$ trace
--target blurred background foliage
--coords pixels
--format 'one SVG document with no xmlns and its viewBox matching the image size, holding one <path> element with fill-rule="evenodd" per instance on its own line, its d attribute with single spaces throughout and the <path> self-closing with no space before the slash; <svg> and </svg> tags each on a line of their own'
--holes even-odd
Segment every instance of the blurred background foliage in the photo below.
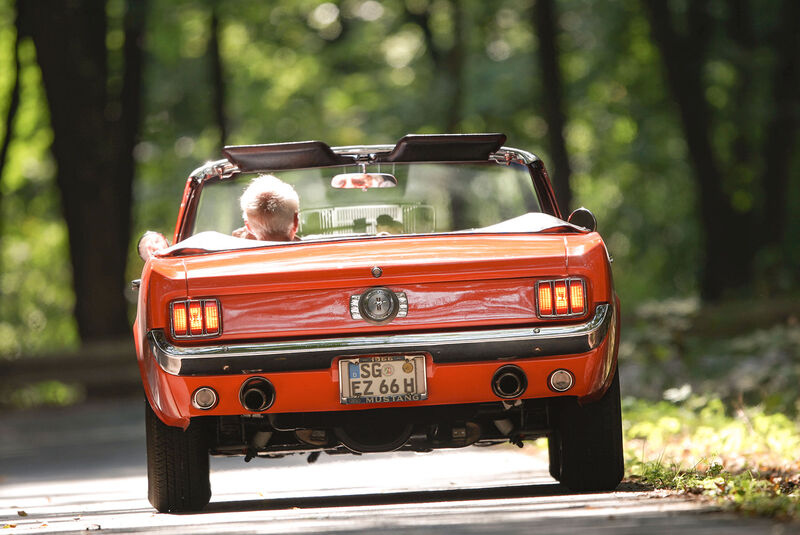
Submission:
<svg viewBox="0 0 800 535">
<path fill-rule="evenodd" d="M 186 175 L 203 162 L 220 158 L 221 145 L 320 139 L 331 145 L 392 143 L 407 133 L 500 131 L 508 135 L 508 145 L 529 149 L 550 163 L 553 137 L 562 134 L 571 170 L 572 208 L 583 205 L 593 210 L 614 259 L 615 280 L 631 330 L 621 354 L 643 373 L 666 363 L 726 367 L 724 355 L 782 354 L 797 368 L 798 351 L 796 318 L 800 261 L 800 151 L 794 130 L 786 131 L 794 155 L 789 158 L 788 183 L 782 196 L 787 216 L 774 241 L 730 231 L 722 239 L 731 248 L 747 241 L 752 269 L 746 282 L 713 295 L 714 300 L 743 299 L 713 313 L 743 306 L 756 314 L 776 299 L 783 314 L 767 315 L 773 322 L 713 350 L 696 347 L 707 333 L 725 339 L 730 335 L 714 325 L 701 332 L 696 319 L 708 315 L 702 285 L 708 245 L 699 191 L 702 180 L 690 152 L 679 103 L 672 92 L 645 1 L 555 0 L 557 52 L 565 126 L 555 133 L 546 118 L 533 0 L 462 1 L 448 0 L 277 0 L 273 2 L 190 0 L 157 1 L 107 0 L 105 9 L 109 91 L 119 91 L 123 80 L 126 11 L 134 4 L 145 5 L 141 122 L 133 152 L 135 161 L 131 234 L 126 279 L 136 278 L 142 265 L 134 250 L 135 239 L 147 228 L 171 235 Z M 19 105 L 11 132 L 0 132 L 10 143 L 0 182 L 0 355 L 6 358 L 76 347 L 81 343 L 75 318 L 69 240 L 56 180 L 57 166 L 50 152 L 53 133 L 34 42 L 24 37 L 19 45 Z M 713 150 L 721 170 L 725 198 L 737 213 L 755 213 L 765 207 L 764 162 L 757 149 L 766 143 L 775 105 L 773 82 L 780 58 L 772 38 L 782 21 L 779 1 L 748 11 L 756 41 L 749 50 L 739 49 L 725 25 L 748 1 L 701 1 L 707 24 L 701 65 L 702 99 Z M 14 86 L 15 1 L 0 0 L 0 115 L 7 115 Z M 693 2 L 671 2 L 674 30 L 690 35 Z M 641 384 L 640 390 L 675 386 L 666 382 Z M 689 326 L 660 329 L 675 318 Z M 783 82 L 796 85 L 796 64 Z M 84 147 L 83 158 L 93 158 L 94 147 Z M 797 124 L 796 87 L 792 115 Z M 720 354 L 717 364 L 703 358 Z M 748 152 L 733 150 L 744 141 Z M 778 399 L 776 407 L 793 405 Z M 734 253 L 731 264 L 743 261 Z"/>
</svg>

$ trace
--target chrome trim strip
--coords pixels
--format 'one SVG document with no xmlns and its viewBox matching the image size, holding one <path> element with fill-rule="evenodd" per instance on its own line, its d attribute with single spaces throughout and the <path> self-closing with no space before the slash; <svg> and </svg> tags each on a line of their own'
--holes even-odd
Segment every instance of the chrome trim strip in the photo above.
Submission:
<svg viewBox="0 0 800 535">
<path fill-rule="evenodd" d="M 228 178 L 239 172 L 239 167 L 225 159 L 208 162 L 194 170 L 189 176 L 199 184 L 213 177 Z M 368 157 L 369 161 L 364 163 L 371 163 L 377 153 L 390 153 L 396 146 L 383 144 L 381 145 L 360 145 L 331 147 L 332 151 L 338 155 L 355 157 L 353 164 L 357 166 L 359 157 Z M 535 155 L 526 151 L 510 147 L 503 146 L 490 156 L 488 160 L 503 164 L 514 161 L 524 164 L 530 164 L 540 159 Z"/>
<path fill-rule="evenodd" d="M 429 352 L 435 362 L 468 362 L 583 353 L 598 347 L 605 337 L 614 315 L 614 310 L 608 303 L 596 306 L 594 317 L 582 324 L 485 330 L 377 335 L 209 346 L 177 346 L 170 343 L 162 330 L 152 330 L 146 335 L 150 349 L 163 371 L 175 375 L 221 375 L 328 369 L 335 357 L 406 352 Z"/>
<path fill-rule="evenodd" d="M 238 167 L 230 162 L 226 159 L 222 159 L 216 161 L 208 162 L 194 170 L 189 176 L 199 183 L 214 177 L 226 178 L 231 176 L 239 171 Z"/>
</svg>

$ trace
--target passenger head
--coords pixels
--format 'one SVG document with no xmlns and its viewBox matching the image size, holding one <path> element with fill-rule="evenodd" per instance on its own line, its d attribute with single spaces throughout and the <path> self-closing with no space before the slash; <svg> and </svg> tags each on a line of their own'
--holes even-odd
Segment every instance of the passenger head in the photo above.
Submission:
<svg viewBox="0 0 800 535">
<path fill-rule="evenodd" d="M 299 197 L 293 187 L 272 175 L 262 175 L 253 179 L 240 198 L 240 203 L 246 228 L 258 239 L 270 241 L 293 241 L 298 228 Z"/>
</svg>

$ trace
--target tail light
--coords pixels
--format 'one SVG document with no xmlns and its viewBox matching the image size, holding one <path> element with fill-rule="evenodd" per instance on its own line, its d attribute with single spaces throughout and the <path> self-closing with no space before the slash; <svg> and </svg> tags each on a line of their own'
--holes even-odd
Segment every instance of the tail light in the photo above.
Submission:
<svg viewBox="0 0 800 535">
<path fill-rule="evenodd" d="M 566 281 L 554 281 L 554 293 L 555 311 L 555 315 L 567 315 L 569 312 L 569 304 L 567 294 Z"/>
<path fill-rule="evenodd" d="M 173 333 L 186 333 L 187 329 L 187 311 L 185 301 L 180 303 L 173 303 L 172 308 L 172 325 Z"/>
<path fill-rule="evenodd" d="M 569 280 L 570 302 L 570 309 L 573 314 L 582 314 L 585 310 L 585 295 L 583 284 L 583 282 L 579 280 Z"/>
<path fill-rule="evenodd" d="M 538 288 L 538 298 L 539 314 L 547 316 L 552 315 L 553 311 L 552 294 L 552 286 L 548 283 L 539 283 Z"/>
<path fill-rule="evenodd" d="M 219 333 L 219 303 L 215 300 L 207 300 L 204 304 L 204 315 L 206 332 L 210 335 Z"/>
<path fill-rule="evenodd" d="M 584 280 L 575 278 L 538 281 L 536 286 L 537 302 L 537 312 L 539 317 L 566 317 L 583 315 L 586 310 L 586 285 Z"/>
<path fill-rule="evenodd" d="M 220 306 L 217 299 L 202 299 L 200 300 L 192 300 L 176 301 L 170 304 L 170 314 L 172 334 L 175 338 L 186 338 L 216 336 L 221 333 L 220 320 Z"/>
<path fill-rule="evenodd" d="M 202 304 L 198 301 L 189 301 L 189 333 L 194 336 L 203 335 L 203 309 Z"/>
</svg>

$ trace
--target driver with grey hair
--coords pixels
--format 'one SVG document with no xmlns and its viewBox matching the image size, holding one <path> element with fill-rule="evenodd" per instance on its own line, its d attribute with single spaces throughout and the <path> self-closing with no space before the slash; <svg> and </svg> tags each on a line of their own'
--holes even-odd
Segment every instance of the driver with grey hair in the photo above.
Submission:
<svg viewBox="0 0 800 535">
<path fill-rule="evenodd" d="M 272 175 L 261 175 L 253 179 L 240 198 L 240 203 L 244 222 L 244 226 L 234 231 L 233 236 L 243 238 L 270 241 L 291 241 L 295 239 L 299 224 L 299 196 L 292 186 Z"/>
<path fill-rule="evenodd" d="M 292 241 L 297 239 L 296 235 L 299 225 L 299 196 L 292 186 L 272 175 L 261 175 L 252 180 L 241 196 L 240 203 L 244 222 L 244 226 L 233 231 L 232 236 L 240 238 L 269 241 Z M 164 236 L 157 232 L 147 231 L 139 241 L 138 250 L 140 257 L 145 261 L 157 251 L 169 247 L 169 243 Z"/>
</svg>

